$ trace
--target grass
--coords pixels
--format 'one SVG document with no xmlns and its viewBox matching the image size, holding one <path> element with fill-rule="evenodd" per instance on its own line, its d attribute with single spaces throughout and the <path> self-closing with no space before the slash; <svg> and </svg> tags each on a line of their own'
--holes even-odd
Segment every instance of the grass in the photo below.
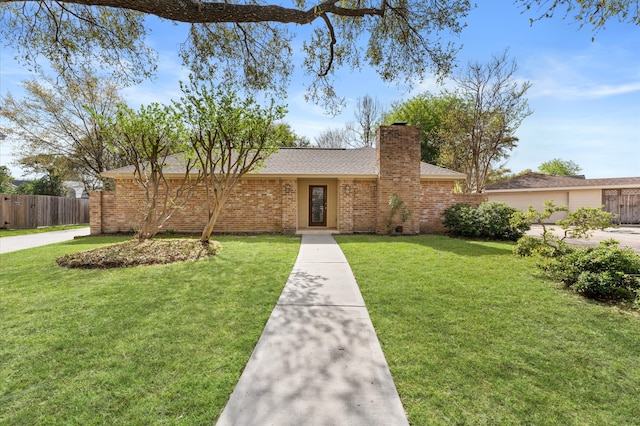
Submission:
<svg viewBox="0 0 640 426">
<path fill-rule="evenodd" d="M 413 425 L 464 424 L 625 425 L 640 424 L 640 318 L 638 314 L 583 299 L 544 279 L 531 260 L 512 256 L 509 243 L 478 242 L 439 236 L 404 237 L 338 236 L 338 240 L 351 265 L 364 297 L 404 406 Z"/>
<path fill-rule="evenodd" d="M 79 225 L 64 225 L 43 227 L 26 229 L 8 229 L 0 228 L 0 238 L 4 237 L 15 236 L 27 235 L 47 232 L 56 231 L 75 229 L 81 228 L 85 228 L 89 226 L 89 224 L 81 224 Z"/>
<path fill-rule="evenodd" d="M 121 269 L 95 270 L 66 269 L 56 265 L 55 259 L 63 254 L 80 251 L 123 240 L 112 237 L 91 237 L 54 245 L 0 255 L 0 417 L 0 424 L 22 425 L 41 424 L 213 424 L 221 412 L 247 361 L 293 266 L 300 239 L 283 237 L 262 236 L 258 237 L 220 237 L 224 248 L 219 255 L 201 261 Z"/>
</svg>

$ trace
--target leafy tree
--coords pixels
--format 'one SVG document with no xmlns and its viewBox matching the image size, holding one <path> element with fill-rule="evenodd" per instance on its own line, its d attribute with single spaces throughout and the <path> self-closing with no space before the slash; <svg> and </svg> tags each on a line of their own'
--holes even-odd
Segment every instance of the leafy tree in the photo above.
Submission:
<svg viewBox="0 0 640 426">
<path fill-rule="evenodd" d="M 31 186 L 32 194 L 37 195 L 64 196 L 66 192 L 63 182 L 62 178 L 58 175 L 52 170 L 51 170 L 43 176 L 32 181 Z"/>
<path fill-rule="evenodd" d="M 506 168 L 503 164 L 497 168 L 493 168 L 490 172 L 487 178 L 486 184 L 489 185 L 498 182 L 504 181 L 523 175 L 534 172 L 530 169 L 526 169 L 521 171 L 517 173 L 512 173 L 510 169 Z"/>
<path fill-rule="evenodd" d="M 245 88 L 285 90 L 292 72 L 293 34 L 290 29 L 295 25 L 312 25 L 311 37 L 301 43 L 305 56 L 303 67 L 312 78 L 308 86 L 308 97 L 313 100 L 323 100 L 329 108 L 342 104 L 334 91 L 331 78 L 337 67 L 346 66 L 357 69 L 365 65 L 373 66 L 385 81 L 418 81 L 433 72 L 441 76 L 450 71 L 458 46 L 444 41 L 463 30 L 465 18 L 472 6 L 469 0 L 420 1 L 416 0 L 349 0 L 312 2 L 296 0 L 288 4 L 274 0 L 265 4 L 256 0 L 239 0 L 224 2 L 189 0 L 178 2 L 151 0 L 130 1 L 126 0 L 21 1 L 0 0 L 0 33 L 17 51 L 17 57 L 31 67 L 38 67 L 38 58 L 45 58 L 65 74 L 72 75 L 82 68 L 98 63 L 116 76 L 129 81 L 149 76 L 156 68 L 155 54 L 145 45 L 147 15 L 191 25 L 188 38 L 180 47 L 184 62 L 199 76 L 210 76 L 212 68 L 221 79 L 241 83 Z M 532 20 L 555 15 L 557 9 L 565 9 L 577 20 L 600 28 L 612 19 L 639 25 L 637 3 L 632 1 L 568 0 L 517 0 L 522 8 L 536 10 Z"/>
<path fill-rule="evenodd" d="M 15 191 L 15 193 L 23 195 L 39 195 L 60 196 L 64 196 L 66 192 L 62 178 L 56 174 L 56 171 L 52 169 L 44 170 L 42 172 L 42 176 L 31 181 L 22 183 Z"/>
<path fill-rule="evenodd" d="M 12 128 L 0 130 L 12 133 L 23 142 L 20 146 L 19 163 L 28 168 L 38 164 L 55 171 L 56 175 L 72 180 L 79 180 L 83 182 L 87 191 L 108 185 L 99 174 L 104 171 L 126 165 L 124 159 L 108 149 L 105 138 L 99 123 L 91 112 L 107 117 L 114 113 L 117 104 L 124 102 L 119 95 L 117 86 L 110 81 L 88 72 L 71 78 L 65 77 L 63 70 L 58 70 L 62 76 L 54 78 L 43 76 L 39 79 L 28 80 L 23 83 L 27 95 L 22 101 L 17 100 L 10 94 L 0 97 L 0 115 L 10 122 Z"/>
<path fill-rule="evenodd" d="M 14 180 L 8 167 L 2 165 L 0 168 L 0 193 L 9 194 L 14 193 L 16 189 L 13 185 L 13 180 Z"/>
<path fill-rule="evenodd" d="M 530 86 L 528 82 L 519 84 L 515 81 L 516 63 L 509 60 L 506 51 L 501 55 L 495 56 L 486 64 L 470 63 L 464 72 L 453 78 L 458 87 L 454 92 L 445 91 L 438 95 L 427 93 L 415 97 L 405 102 L 395 104 L 385 118 L 387 124 L 397 121 L 404 121 L 421 127 L 422 160 L 467 174 L 468 178 L 465 184 L 464 192 L 482 192 L 489 180 L 516 145 L 518 139 L 513 135 L 524 118 L 531 114 L 524 96 Z"/>
<path fill-rule="evenodd" d="M 169 156 L 186 148 L 186 129 L 180 115 L 171 107 L 154 103 L 147 106 L 141 106 L 137 112 L 125 105 L 119 105 L 113 117 L 102 118 L 106 133 L 109 138 L 109 146 L 119 155 L 127 159 L 133 169 L 134 182 L 144 189 L 145 203 L 140 208 L 143 216 L 137 231 L 137 238 L 141 240 L 153 238 L 175 211 L 185 204 L 199 179 L 190 177 L 194 162 L 186 158 L 182 168 L 175 170 L 166 170 Z M 182 179 L 169 179 L 167 173 L 180 174 Z"/>
<path fill-rule="evenodd" d="M 448 160 L 440 162 L 468 175 L 465 192 L 483 192 L 492 169 L 509 156 L 509 152 L 516 146 L 518 139 L 513 135 L 524 119 L 532 113 L 524 96 L 531 85 L 529 82 L 518 83 L 514 77 L 518 67 L 514 60 L 509 60 L 506 51 L 499 55 L 493 56 L 489 62 L 484 64 L 477 62 L 469 63 L 465 71 L 453 78 L 458 86 L 458 96 L 465 100 L 465 108 L 456 109 L 456 115 L 448 115 L 446 143 L 450 155 Z"/>
<path fill-rule="evenodd" d="M 201 242 L 208 243 L 213 230 L 224 204 L 243 175 L 261 166 L 269 155 L 277 150 L 282 140 L 287 137 L 282 126 L 273 125 L 286 114 L 286 109 L 273 103 L 267 108 L 260 107 L 252 98 L 241 100 L 228 88 L 214 89 L 204 86 L 198 87 L 192 83 L 191 87 L 182 86 L 185 94 L 177 106 L 187 123 L 191 126 L 189 138 L 196 165 L 202 172 L 207 197 L 208 221 L 201 235 Z"/>
<path fill-rule="evenodd" d="M 449 116 L 465 102 L 454 93 L 448 93 L 434 94 L 427 92 L 418 95 L 406 101 L 393 103 L 391 109 L 383 118 L 385 124 L 389 125 L 395 122 L 406 122 L 410 125 L 420 127 L 421 133 L 421 160 L 431 164 L 440 164 L 440 152 L 445 140 L 444 136 L 445 124 L 450 121 Z"/>
<path fill-rule="evenodd" d="M 566 161 L 556 158 L 543 163 L 537 168 L 540 173 L 558 176 L 575 176 L 582 170 L 580 166 L 571 160 Z"/>
<path fill-rule="evenodd" d="M 275 123 L 273 126 L 274 130 L 273 130 L 276 134 L 281 135 L 282 139 L 279 144 L 280 147 L 294 147 L 298 146 L 298 143 L 304 143 L 301 138 L 297 136 L 295 132 L 288 123 L 280 122 L 282 123 Z"/>
</svg>

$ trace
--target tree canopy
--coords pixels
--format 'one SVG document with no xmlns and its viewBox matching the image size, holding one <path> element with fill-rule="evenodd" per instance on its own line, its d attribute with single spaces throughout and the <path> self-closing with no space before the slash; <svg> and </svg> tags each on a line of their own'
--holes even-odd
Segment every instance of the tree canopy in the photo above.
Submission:
<svg viewBox="0 0 640 426">
<path fill-rule="evenodd" d="M 553 159 L 543 163 L 537 168 L 540 173 L 553 175 L 558 176 L 573 176 L 578 174 L 582 170 L 580 166 L 576 163 L 570 160 L 562 160 L 558 158 Z"/>
<path fill-rule="evenodd" d="M 486 63 L 473 62 L 452 79 L 457 85 L 454 92 L 445 91 L 437 95 L 426 93 L 415 97 L 403 103 L 396 103 L 384 119 L 389 124 L 394 121 L 408 121 L 408 125 L 421 125 L 421 160 L 467 174 L 464 192 L 482 192 L 489 178 L 500 169 L 500 162 L 508 158 L 511 151 L 517 145 L 518 139 L 513 135 L 525 118 L 531 114 L 525 95 L 530 86 L 530 82 L 518 82 L 515 77 L 517 63 L 509 59 L 506 51 L 499 55 L 495 55 Z"/>
<path fill-rule="evenodd" d="M 38 79 L 32 79 L 22 82 L 27 95 L 21 100 L 17 100 L 10 94 L 0 96 L 0 116 L 10 123 L 9 127 L 0 127 L 0 131 L 12 134 L 21 140 L 18 155 L 18 161 L 23 168 L 29 169 L 36 173 L 54 171 L 56 175 L 68 180 L 78 180 L 83 182 L 87 191 L 108 185 L 99 174 L 104 171 L 126 165 L 125 159 L 107 147 L 102 127 L 90 110 L 101 116 L 107 117 L 113 114 L 117 104 L 125 102 L 118 93 L 118 87 L 104 77 L 98 77 L 87 69 L 72 78 L 64 73 L 56 78 L 43 76 Z"/>
<path fill-rule="evenodd" d="M 360 68 L 366 65 L 375 68 L 384 81 L 417 81 L 432 73 L 441 76 L 450 71 L 458 46 L 450 41 L 465 27 L 465 19 L 473 4 L 468 0 L 320 0 L 316 3 L 306 0 L 233 0 L 221 2 L 186 0 L 178 2 L 166 0 L 101 0 L 33 1 L 0 0 L 0 35 L 17 51 L 17 58 L 32 68 L 37 68 L 39 59 L 44 58 L 64 72 L 73 74 L 84 68 L 108 69 L 116 76 L 130 82 L 151 76 L 156 68 L 155 52 L 144 42 L 149 32 L 147 17 L 152 15 L 162 19 L 190 24 L 189 36 L 180 46 L 180 55 L 196 76 L 211 76 L 213 71 L 218 78 L 239 83 L 245 88 L 283 92 L 287 88 L 292 69 L 294 30 L 296 25 L 309 25 L 310 35 L 301 44 L 305 58 L 302 66 L 311 77 L 307 86 L 309 99 L 323 102 L 329 108 L 338 106 L 340 101 L 333 89 L 332 74 L 340 67 Z M 614 19 L 639 25 L 638 1 L 603 2 L 599 0 L 515 0 L 524 13 L 532 14 L 532 21 L 560 13 L 599 29 Z"/>
<path fill-rule="evenodd" d="M 410 125 L 420 127 L 421 133 L 421 161 L 433 164 L 444 165 L 440 158 L 440 150 L 446 142 L 444 136 L 445 126 L 449 115 L 458 108 L 464 106 L 464 100 L 454 93 L 445 93 L 435 94 L 426 92 L 402 102 L 393 103 L 391 110 L 385 115 L 383 120 L 385 124 L 389 125 L 395 122 L 406 122 Z"/>
</svg>

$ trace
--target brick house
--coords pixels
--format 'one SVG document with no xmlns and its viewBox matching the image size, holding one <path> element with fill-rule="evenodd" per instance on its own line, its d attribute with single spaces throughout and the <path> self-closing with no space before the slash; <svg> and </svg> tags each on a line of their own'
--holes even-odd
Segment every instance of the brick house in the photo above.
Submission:
<svg viewBox="0 0 640 426">
<path fill-rule="evenodd" d="M 324 229 L 342 233 L 388 233 L 390 212 L 389 201 L 393 193 L 397 194 L 412 214 L 402 223 L 399 214 L 394 216 L 392 227 L 402 225 L 402 233 L 411 234 L 442 231 L 442 216 L 446 208 L 459 202 L 478 204 L 487 198 L 483 195 L 471 195 L 454 194 L 455 183 L 467 177 L 463 174 L 420 162 L 420 132 L 418 127 L 398 125 L 380 127 L 376 137 L 376 148 L 367 147 L 358 149 L 315 149 L 283 148 L 268 158 L 263 167 L 243 177 L 225 204 L 213 232 L 285 233 L 290 234 L 307 229 Z M 93 191 L 90 196 L 92 234 L 128 232 L 135 228 L 139 214 L 136 206 L 142 205 L 144 194 L 132 178 L 131 168 L 124 168 L 103 173 L 107 177 L 113 178 L 116 184 L 114 192 Z M 204 188 L 198 188 L 183 208 L 175 212 L 163 229 L 183 232 L 201 232 L 207 221 Z M 170 164 L 164 174 L 171 175 Z"/>
</svg>

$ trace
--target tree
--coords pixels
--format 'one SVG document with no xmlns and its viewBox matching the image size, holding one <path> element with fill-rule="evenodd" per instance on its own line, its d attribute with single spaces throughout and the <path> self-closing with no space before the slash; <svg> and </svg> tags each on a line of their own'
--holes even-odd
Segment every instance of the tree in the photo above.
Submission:
<svg viewBox="0 0 640 426">
<path fill-rule="evenodd" d="M 458 86 L 457 96 L 465 100 L 466 108 L 456 109 L 456 115 L 447 116 L 450 120 L 445 127 L 448 131 L 446 144 L 452 157 L 449 165 L 458 171 L 466 173 L 468 177 L 465 192 L 482 192 L 492 169 L 509 156 L 509 152 L 516 146 L 518 139 L 513 135 L 523 120 L 532 113 L 524 96 L 531 85 L 529 82 L 518 83 L 515 79 L 517 68 L 515 61 L 509 60 L 506 51 L 501 55 L 495 56 L 486 64 L 475 62 L 469 64 L 463 73 L 453 77 Z"/>
<path fill-rule="evenodd" d="M 355 123 L 348 123 L 346 127 L 347 132 L 353 135 L 352 139 L 349 144 L 358 147 L 370 147 L 375 145 L 375 135 L 377 126 L 379 125 L 383 115 L 383 108 L 377 99 L 373 98 L 366 94 L 364 97 L 358 97 L 356 107 L 354 114 L 356 120 Z"/>
<path fill-rule="evenodd" d="M 144 189 L 145 198 L 144 205 L 140 206 L 142 217 L 139 227 L 136 231 L 137 238 L 141 240 L 153 238 L 176 210 L 181 208 L 186 203 L 199 179 L 191 176 L 193 161 L 182 156 L 176 156 L 184 159 L 183 168 L 171 172 L 180 174 L 183 178 L 170 180 L 167 176 L 167 159 L 171 155 L 186 149 L 186 129 L 181 117 L 174 108 L 154 103 L 147 106 L 141 106 L 137 112 L 125 105 L 119 105 L 113 117 L 101 117 L 109 145 L 117 154 L 127 159 L 133 169 L 134 182 Z"/>
<path fill-rule="evenodd" d="M 35 195 L 64 196 L 66 192 L 62 179 L 55 171 L 50 170 L 41 177 L 36 179 L 31 182 L 31 193 Z"/>
<path fill-rule="evenodd" d="M 528 256 L 536 252 L 547 257 L 555 257 L 567 253 L 566 238 L 590 238 L 595 230 L 603 230 L 613 226 L 614 215 L 600 208 L 581 207 L 570 213 L 568 206 L 558 206 L 551 200 L 546 200 L 543 208 L 540 212 L 530 205 L 526 212 L 518 211 L 511 217 L 511 225 L 518 226 L 525 224 L 537 224 L 543 227 L 542 238 L 538 241 L 535 237 L 525 236 L 518 241 L 518 246 L 515 250 L 518 255 Z M 559 212 L 568 212 L 566 218 L 554 222 L 562 229 L 563 233 L 561 237 L 555 235 L 554 228 L 549 228 L 546 224 L 552 215 Z"/>
<path fill-rule="evenodd" d="M 348 144 L 348 139 L 347 130 L 343 128 L 335 128 L 333 129 L 328 129 L 322 132 L 315 137 L 315 147 L 319 148 L 328 149 L 337 149 L 346 148 Z"/>
<path fill-rule="evenodd" d="M 284 122 L 283 122 L 273 124 L 273 131 L 277 134 L 281 136 L 280 147 L 294 147 L 298 146 L 300 139 L 296 134 L 289 124 Z"/>
<path fill-rule="evenodd" d="M 540 173 L 547 174 L 557 176 L 575 176 L 582 170 L 580 166 L 576 163 L 570 160 L 566 161 L 557 158 L 550 160 L 543 163 L 537 168 Z"/>
<path fill-rule="evenodd" d="M 29 167 L 35 164 L 48 165 L 44 168 L 52 168 L 58 176 L 71 180 L 79 180 L 83 182 L 87 191 L 108 185 L 99 174 L 104 171 L 126 165 L 123 158 L 107 149 L 105 138 L 98 122 L 91 112 L 107 117 L 114 113 L 117 104 L 123 102 L 118 93 L 116 84 L 88 72 L 74 78 L 66 78 L 63 72 L 56 78 L 41 76 L 39 80 L 34 79 L 25 81 L 24 86 L 27 96 L 19 102 L 10 94 L 0 97 L 0 115 L 10 122 L 12 128 L 0 130 L 12 133 L 21 140 L 19 162 L 24 166 Z"/>
<path fill-rule="evenodd" d="M 487 177 L 487 181 L 486 182 L 487 186 L 491 184 L 504 181 L 533 172 L 531 169 L 525 169 L 517 173 L 512 173 L 512 171 L 504 166 L 505 165 L 501 165 L 497 168 L 493 168 Z"/>
<path fill-rule="evenodd" d="M 419 1 L 415 0 L 350 0 L 313 2 L 294 0 L 289 7 L 275 0 L 267 4 L 254 0 L 237 0 L 233 2 L 213 2 L 194 0 L 175 2 L 156 0 L 102 0 L 32 1 L 0 0 L 0 30 L 3 40 L 10 40 L 17 53 L 17 57 L 30 67 L 38 67 L 38 58 L 45 58 L 65 73 L 73 75 L 79 67 L 98 63 L 119 77 L 129 81 L 149 76 L 156 68 L 155 54 L 145 45 L 147 15 L 153 15 L 166 20 L 189 23 L 191 27 L 188 38 L 180 47 L 183 60 L 198 76 L 209 76 L 212 68 L 220 78 L 237 82 L 248 88 L 284 90 L 292 73 L 293 37 L 288 27 L 296 25 L 313 25 L 310 38 L 301 43 L 305 56 L 303 67 L 311 77 L 307 96 L 312 100 L 323 100 L 329 108 L 342 104 L 334 91 L 331 77 L 338 67 L 346 66 L 357 69 L 365 65 L 373 66 L 385 81 L 418 81 L 433 72 L 441 76 L 449 72 L 458 49 L 455 44 L 443 41 L 461 32 L 465 25 L 464 19 L 472 7 L 470 0 Z M 577 20 L 601 28 L 612 18 L 638 25 L 637 3 L 632 1 L 603 2 L 599 0 L 560 0 L 549 2 L 542 0 L 517 0 L 523 9 L 536 9 L 536 19 L 553 16 L 557 9 L 566 8 Z"/>
<path fill-rule="evenodd" d="M 2 165 L 0 168 L 0 193 L 9 194 L 14 193 L 16 189 L 13 184 L 13 178 L 9 169 L 7 166 Z"/>
<path fill-rule="evenodd" d="M 311 147 L 311 140 L 306 136 L 300 136 L 296 135 L 296 139 L 294 141 L 293 147 L 302 148 L 307 148 Z"/>
<path fill-rule="evenodd" d="M 437 95 L 427 92 L 418 95 L 406 101 L 393 103 L 391 110 L 385 115 L 383 120 L 385 124 L 389 125 L 395 122 L 405 122 L 410 125 L 420 127 L 421 133 L 421 160 L 431 164 L 440 164 L 440 151 L 445 141 L 445 124 L 455 120 L 447 118 L 465 102 L 454 93 L 445 92 Z"/>
<path fill-rule="evenodd" d="M 611 20 L 616 20 L 620 22 L 640 25 L 640 15 L 638 12 L 638 3 L 633 1 L 623 0 L 605 2 L 601 0 L 558 0 L 551 2 L 544 0 L 516 0 L 527 10 L 536 9 L 538 14 L 535 18 L 530 18 L 531 22 L 537 21 L 553 17 L 556 12 L 563 13 L 565 18 L 571 15 L 575 21 L 579 22 L 581 27 L 588 24 L 594 27 L 594 29 L 604 28 L 607 22 Z"/>
<path fill-rule="evenodd" d="M 201 242 L 207 244 L 224 204 L 243 175 L 261 166 L 269 155 L 277 150 L 283 138 L 288 137 L 282 126 L 273 125 L 285 115 L 286 110 L 272 101 L 270 107 L 262 108 L 251 98 L 241 100 L 228 88 L 215 89 L 204 86 L 198 87 L 192 83 L 191 87 L 182 86 L 185 94 L 177 106 L 186 121 L 190 126 L 190 142 L 196 164 L 203 174 L 208 214 L 208 221 L 201 235 Z"/>
</svg>

